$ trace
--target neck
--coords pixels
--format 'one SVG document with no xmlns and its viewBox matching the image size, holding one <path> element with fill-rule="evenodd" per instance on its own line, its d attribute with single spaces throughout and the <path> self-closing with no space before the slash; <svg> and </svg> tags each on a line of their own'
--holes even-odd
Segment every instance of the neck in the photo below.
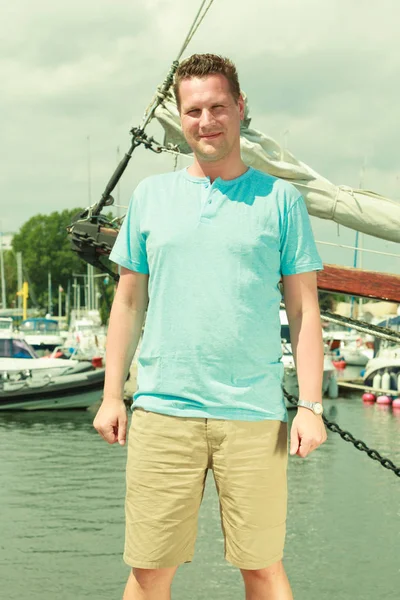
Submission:
<svg viewBox="0 0 400 600">
<path fill-rule="evenodd" d="M 194 162 L 188 169 L 189 174 L 195 177 L 209 177 L 212 183 L 218 177 L 225 180 L 231 180 L 236 178 L 245 173 L 249 169 L 243 162 L 240 157 L 236 160 L 232 160 L 232 156 L 227 160 L 223 160 L 212 162 L 201 161 L 195 156 Z"/>
</svg>

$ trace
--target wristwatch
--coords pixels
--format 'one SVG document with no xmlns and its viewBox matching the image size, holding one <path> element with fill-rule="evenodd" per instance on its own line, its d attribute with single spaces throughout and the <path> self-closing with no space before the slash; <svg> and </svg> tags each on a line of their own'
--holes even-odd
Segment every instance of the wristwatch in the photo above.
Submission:
<svg viewBox="0 0 400 600">
<path fill-rule="evenodd" d="M 321 403 L 317 402 L 309 402 L 302 400 L 299 399 L 297 403 L 298 407 L 302 407 L 307 408 L 311 410 L 317 415 L 322 415 L 323 413 L 323 407 Z"/>
</svg>

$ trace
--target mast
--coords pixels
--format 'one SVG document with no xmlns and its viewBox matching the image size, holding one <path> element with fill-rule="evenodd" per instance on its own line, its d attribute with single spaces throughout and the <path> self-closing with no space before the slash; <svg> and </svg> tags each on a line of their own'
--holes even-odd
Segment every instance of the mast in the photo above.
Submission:
<svg viewBox="0 0 400 600">
<path fill-rule="evenodd" d="M 48 312 L 51 317 L 52 314 L 52 286 L 51 275 L 51 271 L 48 271 Z"/>
<path fill-rule="evenodd" d="M 18 291 L 21 291 L 23 286 L 22 265 L 22 255 L 21 251 L 16 253 L 17 263 L 17 273 Z M 23 307 L 23 300 L 22 295 L 18 295 L 18 309 L 22 315 Z"/>
<path fill-rule="evenodd" d="M 6 309 L 6 288 L 5 275 L 4 266 L 3 249 L 2 232 L 0 227 L 0 260 L 1 278 L 2 300 L 2 310 Z"/>
</svg>

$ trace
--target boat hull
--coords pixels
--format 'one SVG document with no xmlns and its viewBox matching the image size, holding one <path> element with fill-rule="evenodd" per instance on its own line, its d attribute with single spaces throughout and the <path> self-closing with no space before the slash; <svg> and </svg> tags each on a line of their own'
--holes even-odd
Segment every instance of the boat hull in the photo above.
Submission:
<svg viewBox="0 0 400 600">
<path fill-rule="evenodd" d="M 84 409 L 100 401 L 104 382 L 104 369 L 98 369 L 93 371 L 70 376 L 62 376 L 40 385 L 31 386 L 28 384 L 13 390 L 4 386 L 0 391 L 0 411 L 6 411 L 62 409 Z"/>
</svg>

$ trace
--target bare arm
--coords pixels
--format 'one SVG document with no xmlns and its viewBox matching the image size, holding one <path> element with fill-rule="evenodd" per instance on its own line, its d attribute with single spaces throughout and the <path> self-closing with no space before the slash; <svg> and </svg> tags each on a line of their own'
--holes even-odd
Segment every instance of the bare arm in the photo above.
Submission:
<svg viewBox="0 0 400 600">
<path fill-rule="evenodd" d="M 135 272 L 122 268 L 121 275 L 111 310 L 106 345 L 106 371 L 104 391 L 104 402 L 108 402 L 123 399 L 123 389 L 137 347 L 139 342 L 148 302 L 148 275 Z"/>
<path fill-rule="evenodd" d="M 323 348 L 322 331 L 318 299 L 316 273 L 311 272 L 300 274 L 283 276 L 284 294 L 285 305 L 289 323 L 291 343 L 296 366 L 299 385 L 300 397 L 310 402 L 322 402 L 322 386 L 324 355 Z"/>
<path fill-rule="evenodd" d="M 322 402 L 322 386 L 324 355 L 321 324 L 318 297 L 316 272 L 312 272 L 283 276 L 284 298 L 289 324 L 292 347 L 298 377 L 300 398 L 310 402 Z M 291 433 L 291 454 L 297 454 L 303 458 L 326 441 L 326 433 L 322 417 L 316 415 L 307 408 L 299 407 L 296 417 L 293 421 Z"/>
<path fill-rule="evenodd" d="M 135 272 L 122 268 L 121 275 L 111 310 L 106 345 L 106 369 L 103 401 L 93 423 L 94 427 L 105 440 L 111 444 L 117 442 L 123 445 L 126 439 L 127 416 L 123 398 L 124 385 L 137 347 L 139 342 L 148 302 L 148 275 Z"/>
</svg>

